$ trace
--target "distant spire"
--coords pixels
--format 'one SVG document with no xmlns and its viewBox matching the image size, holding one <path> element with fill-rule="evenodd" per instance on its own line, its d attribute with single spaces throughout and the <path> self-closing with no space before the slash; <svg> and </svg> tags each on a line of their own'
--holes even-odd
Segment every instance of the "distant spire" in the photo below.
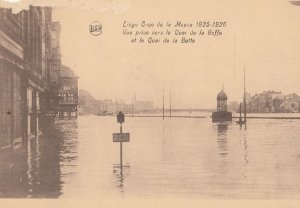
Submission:
<svg viewBox="0 0 300 208">
<path fill-rule="evenodd" d="M 222 86 L 222 91 L 224 91 L 224 82 Z"/>
</svg>

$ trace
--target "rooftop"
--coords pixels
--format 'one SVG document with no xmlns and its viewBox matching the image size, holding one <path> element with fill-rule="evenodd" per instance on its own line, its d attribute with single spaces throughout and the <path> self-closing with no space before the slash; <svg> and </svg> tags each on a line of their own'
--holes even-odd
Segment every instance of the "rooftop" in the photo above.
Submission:
<svg viewBox="0 0 300 208">
<path fill-rule="evenodd" d="M 61 68 L 60 73 L 60 77 L 65 77 L 74 78 L 78 78 L 80 77 L 76 75 L 69 67 L 62 65 Z"/>
<path fill-rule="evenodd" d="M 219 92 L 217 96 L 217 99 L 220 100 L 226 100 L 227 98 L 227 96 L 223 89 L 221 89 L 223 90 Z"/>
</svg>

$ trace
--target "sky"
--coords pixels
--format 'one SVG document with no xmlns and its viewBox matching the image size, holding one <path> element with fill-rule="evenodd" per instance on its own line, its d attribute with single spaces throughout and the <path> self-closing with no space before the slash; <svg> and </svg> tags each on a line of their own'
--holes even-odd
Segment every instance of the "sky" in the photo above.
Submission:
<svg viewBox="0 0 300 208">
<path fill-rule="evenodd" d="M 292 4 L 285 0 L 243 0 L 207 0 L 186 2 L 181 0 L 149 1 L 123 0 L 85 1 L 81 0 L 71 1 L 50 1 L 53 8 L 53 20 L 62 23 L 61 42 L 62 63 L 72 68 L 76 74 L 80 76 L 79 87 L 88 90 L 96 99 L 122 99 L 129 103 L 135 93 L 138 100 L 153 100 L 156 106 L 162 106 L 162 94 L 164 85 L 166 100 L 172 93 L 172 107 L 177 108 L 211 108 L 216 106 L 216 97 L 223 85 L 230 101 L 241 101 L 243 93 L 243 69 L 246 68 L 246 82 L 247 92 L 254 93 L 259 93 L 266 90 L 280 91 L 286 94 L 291 93 L 296 93 L 300 95 L 300 29 L 299 25 L 300 17 L 300 7 Z M 179 45 L 167 45 L 161 44 L 153 45 L 131 44 L 128 38 L 122 35 L 124 21 L 140 22 L 144 20 L 148 22 L 167 21 L 173 22 L 177 21 L 190 22 L 212 20 L 227 22 L 227 26 L 222 37 L 217 38 L 205 37 L 193 44 Z M 94 21 L 100 21 L 103 27 L 103 33 L 98 36 L 92 36 L 89 32 L 89 24 Z M 43 1 L 30 1 L 33 5 L 40 4 Z M 29 1 L 23 0 L 22 6 L 26 5 Z"/>
</svg>

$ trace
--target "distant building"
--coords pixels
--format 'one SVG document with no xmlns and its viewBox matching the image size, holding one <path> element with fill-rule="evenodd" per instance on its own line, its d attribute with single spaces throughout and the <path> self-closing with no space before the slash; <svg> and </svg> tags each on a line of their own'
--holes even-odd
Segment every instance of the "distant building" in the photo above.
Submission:
<svg viewBox="0 0 300 208">
<path fill-rule="evenodd" d="M 98 100 L 93 97 L 88 91 L 81 89 L 79 91 L 79 105 L 80 115 L 94 114 L 101 115 L 110 115 L 115 114 L 121 111 L 124 113 L 130 114 L 134 112 L 135 113 L 142 113 L 153 112 L 154 110 L 154 106 L 152 101 L 139 101 L 133 100 L 133 103 L 129 104 L 125 103 L 125 101 L 120 99 L 116 99 L 114 102 L 112 99 L 108 99 Z"/>
<path fill-rule="evenodd" d="M 280 106 L 283 112 L 291 113 L 295 113 L 300 112 L 300 96 L 296 95 L 298 94 L 293 93 L 293 94 L 286 95 L 284 102 L 282 102 L 281 106 Z"/>
<path fill-rule="evenodd" d="M 296 99 L 291 98 L 291 99 L 286 100 L 285 99 L 283 103 L 281 103 L 280 108 L 281 108 L 281 112 L 288 113 L 296 113 L 300 112 L 299 109 L 300 106 L 299 101 L 300 100 Z"/>
<path fill-rule="evenodd" d="M 239 110 L 239 103 L 236 101 L 231 101 L 228 105 L 228 110 L 236 111 Z"/>
<path fill-rule="evenodd" d="M 257 113 L 292 113 L 299 112 L 300 110 L 300 98 L 297 94 L 293 94 L 285 95 L 280 92 L 272 91 L 264 91 L 264 92 L 257 94 L 253 95 L 247 102 L 247 110 L 248 112 Z"/>
<path fill-rule="evenodd" d="M 108 99 L 103 100 L 104 102 L 104 111 L 107 112 L 111 113 L 115 113 L 117 112 L 116 105 L 113 101 L 114 100 Z"/>
<path fill-rule="evenodd" d="M 125 103 L 124 100 L 117 99 L 115 103 L 116 109 L 115 111 L 116 113 L 121 111 L 124 112 Z"/>
<path fill-rule="evenodd" d="M 99 114 L 103 115 L 115 113 L 116 113 L 118 109 L 119 111 L 123 111 L 124 102 L 120 100 L 114 102 L 110 99 L 100 100 L 96 100 L 91 94 L 91 93 L 86 90 L 80 88 L 79 93 L 79 103 L 80 115 L 86 115 Z"/>
<path fill-rule="evenodd" d="M 123 112 L 128 114 L 130 114 L 128 113 L 133 114 L 133 105 L 131 104 L 124 104 Z"/>
<path fill-rule="evenodd" d="M 86 115 L 93 114 L 97 113 L 97 109 L 98 110 L 96 105 L 97 101 L 96 100 L 88 91 L 83 89 L 79 89 L 79 93 L 78 106 L 80 110 L 80 115 Z M 100 103 L 97 104 L 100 105 Z"/>
<path fill-rule="evenodd" d="M 142 112 L 148 112 L 153 111 L 154 107 L 153 101 L 143 101 L 135 100 L 133 104 L 133 110 L 135 113 Z"/>
<path fill-rule="evenodd" d="M 58 105 L 56 110 L 57 114 L 57 116 L 62 117 L 77 117 L 78 99 L 78 76 L 74 74 L 74 73 L 70 68 L 63 65 L 62 66 L 60 72 L 60 76 L 59 81 L 60 85 L 59 90 L 59 98 Z"/>
</svg>

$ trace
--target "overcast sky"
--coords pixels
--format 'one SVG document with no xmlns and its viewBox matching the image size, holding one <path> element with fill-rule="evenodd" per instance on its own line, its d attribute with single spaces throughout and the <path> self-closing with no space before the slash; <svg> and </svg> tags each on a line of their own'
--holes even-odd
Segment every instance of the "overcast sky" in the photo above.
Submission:
<svg viewBox="0 0 300 208">
<path fill-rule="evenodd" d="M 223 1 L 218 0 L 196 1 L 183 1 L 173 0 L 144 2 L 131 0 L 93 1 L 52 1 L 51 5 L 55 5 L 53 12 L 53 19 L 61 22 L 61 48 L 63 64 L 70 66 L 80 77 L 79 82 L 79 87 L 90 91 L 92 95 L 98 99 L 122 99 L 130 103 L 135 92 L 138 100 L 153 100 L 157 106 L 161 106 L 162 100 L 162 90 L 164 82 L 166 96 L 172 91 L 173 107 L 215 108 L 216 95 L 222 88 L 223 82 L 230 101 L 234 100 L 241 101 L 243 90 L 243 69 L 245 63 L 247 79 L 247 91 L 251 93 L 273 90 L 300 94 L 300 7 L 290 4 L 287 0 Z M 136 45 L 129 43 L 128 39 L 122 35 L 122 25 L 124 20 L 138 22 L 143 20 L 151 22 L 166 21 L 174 22 L 178 20 L 194 23 L 203 20 L 228 21 L 226 30 L 221 38 L 208 38 L 198 39 L 197 44 L 181 45 Z M 100 21 L 103 27 L 103 33 L 99 36 L 92 36 L 89 32 L 89 24 L 94 21 Z"/>
</svg>

